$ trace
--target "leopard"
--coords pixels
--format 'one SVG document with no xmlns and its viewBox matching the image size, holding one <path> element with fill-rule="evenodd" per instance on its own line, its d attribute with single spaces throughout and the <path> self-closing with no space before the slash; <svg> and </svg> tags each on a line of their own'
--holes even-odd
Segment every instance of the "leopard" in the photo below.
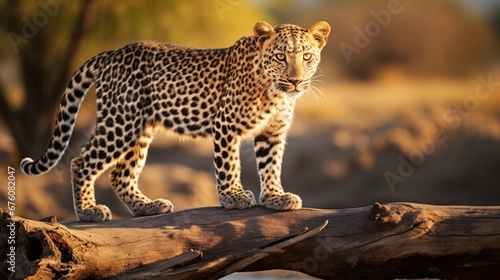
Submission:
<svg viewBox="0 0 500 280">
<path fill-rule="evenodd" d="M 253 26 L 253 35 L 242 36 L 232 46 L 224 48 L 195 48 L 163 42 L 143 41 L 128 44 L 119 49 L 102 52 L 86 61 L 70 78 L 60 100 L 53 131 L 46 149 L 36 161 L 26 156 L 20 163 L 21 169 L 26 175 L 42 175 L 55 167 L 68 147 L 80 106 L 91 86 L 95 85 L 96 107 L 96 120 L 88 143 L 82 147 L 79 155 L 71 160 L 70 168 L 74 210 L 79 221 L 96 222 L 112 220 L 112 213 L 106 205 L 96 203 L 94 184 L 97 178 L 109 169 L 111 187 L 133 216 L 147 216 L 173 212 L 174 207 L 171 201 L 163 198 L 151 199 L 141 192 L 138 186 L 139 176 L 145 164 L 149 147 L 158 129 L 163 129 L 188 138 L 211 138 L 213 142 L 216 191 L 220 205 L 227 209 L 246 209 L 257 205 L 252 191 L 243 189 L 241 181 L 240 146 L 245 138 L 252 138 L 260 185 L 260 203 L 267 208 L 277 210 L 293 210 L 302 208 L 302 200 L 298 195 L 284 191 L 281 182 L 282 163 L 286 142 L 286 137 L 292 122 L 296 100 L 310 88 L 330 32 L 330 25 L 324 21 L 317 22 L 308 29 L 292 24 L 282 24 L 274 27 L 261 20 Z"/>
</svg>

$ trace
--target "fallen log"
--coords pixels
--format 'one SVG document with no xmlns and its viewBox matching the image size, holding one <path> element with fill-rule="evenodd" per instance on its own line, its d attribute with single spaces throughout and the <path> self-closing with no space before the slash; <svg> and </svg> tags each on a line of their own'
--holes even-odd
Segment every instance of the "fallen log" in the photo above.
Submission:
<svg viewBox="0 0 500 280">
<path fill-rule="evenodd" d="M 2 279 L 83 279 L 216 279 L 234 272 L 276 269 L 295 270 L 323 279 L 385 279 L 408 278 L 471 279 L 493 279 L 500 274 L 500 207 L 440 206 L 406 203 L 376 204 L 372 206 L 339 210 L 312 209 L 278 212 L 259 207 L 245 210 L 226 210 L 219 207 L 199 208 L 163 215 L 122 219 L 99 223 L 60 222 L 54 217 L 39 221 L 10 216 L 2 209 L 0 220 L 0 242 L 8 245 L 10 235 L 15 234 L 14 257 L 15 261 L 12 269 L 11 245 L 2 246 L 0 261 Z M 11 231 L 13 219 L 16 229 Z"/>
</svg>

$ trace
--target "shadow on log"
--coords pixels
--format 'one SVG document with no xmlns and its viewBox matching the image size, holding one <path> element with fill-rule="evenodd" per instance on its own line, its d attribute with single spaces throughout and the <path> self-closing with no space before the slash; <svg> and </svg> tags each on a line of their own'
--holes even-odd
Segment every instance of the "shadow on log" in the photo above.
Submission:
<svg viewBox="0 0 500 280">
<path fill-rule="evenodd" d="M 17 279 L 87 278 L 94 279 L 214 279 L 239 271 L 251 271 L 275 269 L 295 270 L 323 279 L 391 279 L 398 278 L 493 279 L 500 273 L 500 207 L 439 206 L 408 203 L 375 204 L 369 207 L 333 210 L 311 209 L 283 212 L 278 212 L 259 207 L 246 210 L 226 210 L 219 207 L 193 209 L 165 215 L 123 219 L 100 223 L 58 222 L 53 216 L 41 222 L 10 216 L 2 210 L 0 221 L 0 242 L 8 245 L 10 235 L 15 234 L 16 245 L 2 246 L 0 262 L 2 278 Z M 15 250 L 14 263 L 9 255 L 11 249 Z M 13 228 L 11 219 L 16 221 Z"/>
</svg>

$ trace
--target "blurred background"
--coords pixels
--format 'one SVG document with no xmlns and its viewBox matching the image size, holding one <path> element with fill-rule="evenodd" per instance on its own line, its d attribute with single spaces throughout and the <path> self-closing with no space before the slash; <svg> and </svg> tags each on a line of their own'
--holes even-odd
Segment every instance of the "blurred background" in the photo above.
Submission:
<svg viewBox="0 0 500 280">
<path fill-rule="evenodd" d="M 376 201 L 412 201 L 426 203 L 492 205 L 500 203 L 500 123 L 500 51 L 500 1 L 355 1 L 252 1 L 127 1 L 120 3 L 109 1 L 3 1 L 0 5 L 1 34 L 0 49 L 0 165 L 18 168 L 20 159 L 26 156 L 37 158 L 44 150 L 51 133 L 60 96 L 71 74 L 86 60 L 102 51 L 118 48 L 132 41 L 155 40 L 207 48 L 231 46 L 240 36 L 251 34 L 255 21 L 264 20 L 275 25 L 288 22 L 307 27 L 320 20 L 329 21 L 332 30 L 314 86 L 299 102 L 285 157 L 283 182 L 286 189 L 302 195 L 307 207 L 341 208 L 366 205 Z M 185 141 L 159 133 L 153 145 L 142 179 L 142 189 L 152 196 L 165 196 L 172 199 L 179 209 L 215 204 L 211 140 Z M 28 177 L 17 170 L 17 194 L 19 214 L 33 219 L 56 213 L 61 219 L 73 219 L 69 164 L 92 133 L 95 111 L 95 97 L 92 91 L 85 100 L 70 147 L 58 166 L 49 174 L 39 177 Z M 246 187 L 258 193 L 258 181 L 251 142 L 242 147 L 243 182 Z M 105 174 L 97 185 L 99 202 L 117 202 Z M 125 208 L 118 204 L 113 207 L 116 216 L 128 216 Z M 0 188 L 0 200 L 6 201 L 6 188 Z M 0 175 L 1 184 L 6 186 L 6 174 Z"/>
<path fill-rule="evenodd" d="M 301 195 L 306 207 L 334 208 L 364 206 L 374 202 L 405 201 L 440 204 L 500 205 L 500 1 L 322 1 L 318 0 L 272 1 L 121 1 L 42 1 L 2 1 L 0 5 L 0 116 L 0 164 L 4 174 L 0 174 L 0 205 L 6 206 L 6 166 L 18 168 L 20 159 L 26 156 L 37 158 L 43 152 L 51 134 L 59 99 L 70 76 L 86 60 L 102 51 L 119 48 L 130 42 L 142 40 L 165 41 L 206 48 L 231 46 L 239 37 L 251 33 L 255 21 L 264 20 L 274 25 L 291 22 L 307 28 L 320 19 L 329 21 L 332 30 L 314 86 L 299 102 L 285 155 L 283 182 L 285 189 Z M 167 197 L 173 201 L 177 210 L 217 204 L 214 187 L 211 140 L 186 141 L 160 133 L 153 144 L 141 181 L 141 188 L 152 197 Z M 74 219 L 70 182 L 69 163 L 91 135 L 95 114 L 95 95 L 90 91 L 83 105 L 70 146 L 57 168 L 44 176 L 28 178 L 17 169 L 17 214 L 34 219 L 55 214 L 61 219 Z M 251 142 L 242 147 L 243 185 L 258 194 L 259 185 Z M 116 217 L 130 216 L 109 187 L 108 177 L 105 173 L 97 183 L 97 202 L 109 204 Z"/>
<path fill-rule="evenodd" d="M 26 177 L 18 168 L 21 157 L 37 158 L 42 154 L 51 134 L 59 99 L 70 76 L 85 61 L 100 52 L 118 48 L 132 41 L 153 40 L 206 48 L 231 46 L 240 36 L 251 34 L 255 21 L 268 21 L 273 25 L 293 23 L 306 28 L 320 20 L 330 22 L 332 30 L 313 89 L 299 100 L 285 155 L 283 181 L 284 188 L 302 196 L 305 207 L 332 208 L 357 207 L 379 202 L 406 201 L 437 204 L 500 205 L 500 1 L 365 0 L 361 1 L 294 0 L 250 1 L 217 0 L 211 1 L 58 1 L 54 0 L 26 1 L 13 0 L 0 2 L 0 142 L 0 208 L 7 205 L 7 166 L 16 167 L 16 215 L 37 219 L 56 214 L 60 220 L 74 219 L 70 182 L 69 163 L 91 135 L 95 112 L 95 95 L 90 91 L 83 105 L 69 149 L 57 167 L 42 177 Z M 141 188 L 148 196 L 170 198 L 178 210 L 218 204 L 215 195 L 212 159 L 212 145 L 210 140 L 185 141 L 159 133 L 150 150 L 150 154 L 140 182 Z M 131 216 L 109 187 L 108 175 L 104 174 L 96 185 L 98 202 L 109 205 L 115 218 Z M 242 147 L 243 185 L 256 193 L 260 191 L 251 142 Z"/>
</svg>

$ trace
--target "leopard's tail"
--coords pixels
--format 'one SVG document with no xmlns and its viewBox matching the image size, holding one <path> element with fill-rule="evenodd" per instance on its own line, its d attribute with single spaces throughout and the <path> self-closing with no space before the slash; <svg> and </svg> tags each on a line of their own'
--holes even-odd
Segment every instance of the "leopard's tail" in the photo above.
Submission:
<svg viewBox="0 0 500 280">
<path fill-rule="evenodd" d="M 68 146 L 78 112 L 81 104 L 86 94 L 91 86 L 94 82 L 94 78 L 101 64 L 104 63 L 110 52 L 104 52 L 92 58 L 82 65 L 74 74 L 68 83 L 61 99 L 58 111 L 54 130 L 48 145 L 43 155 L 35 161 L 31 158 L 27 157 L 22 160 L 20 165 L 23 172 L 28 175 L 40 175 L 49 171 L 58 163 Z"/>
</svg>

